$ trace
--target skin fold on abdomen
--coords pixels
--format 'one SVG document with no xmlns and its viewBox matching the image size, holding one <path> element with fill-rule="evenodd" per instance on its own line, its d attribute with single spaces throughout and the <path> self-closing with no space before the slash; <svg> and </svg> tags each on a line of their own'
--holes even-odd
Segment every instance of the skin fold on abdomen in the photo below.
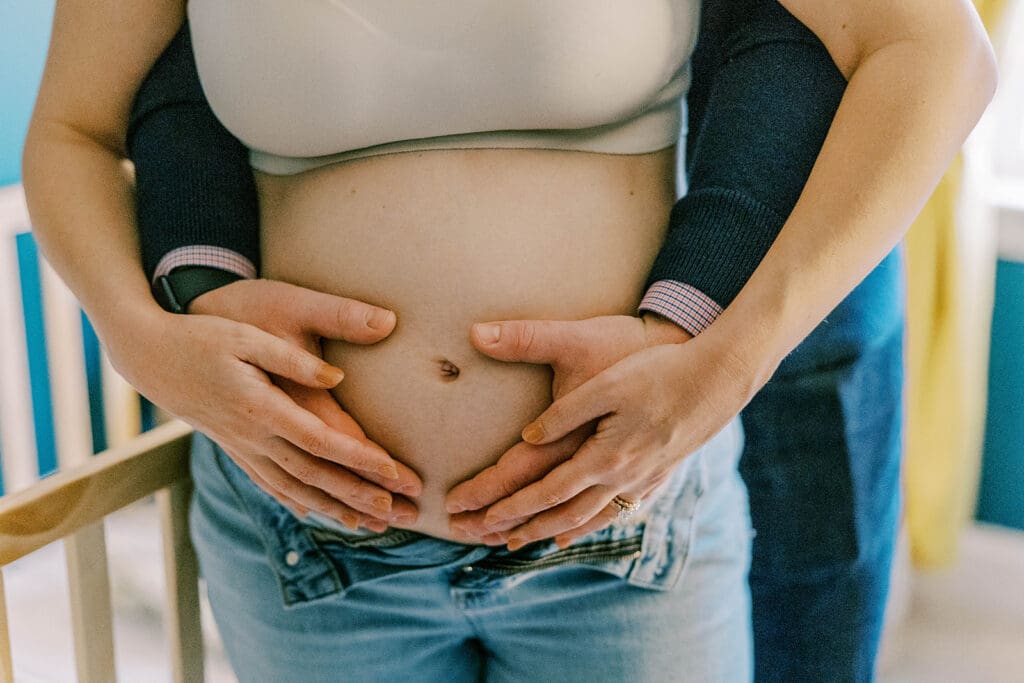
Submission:
<svg viewBox="0 0 1024 683">
<path fill-rule="evenodd" d="M 480 321 L 528 318 L 568 320 L 615 314 L 634 315 L 647 275 L 662 242 L 675 195 L 675 146 L 647 154 L 625 155 L 538 149 L 447 149 L 374 156 L 333 164 L 288 177 L 255 172 L 260 203 L 262 276 L 388 307 L 398 315 L 392 335 L 371 346 L 323 340 L 324 359 L 345 370 L 346 377 L 332 392 L 372 440 L 419 473 L 424 483 L 419 520 L 409 527 L 435 536 L 450 537 L 443 499 L 448 489 L 488 466 L 520 439 L 521 429 L 552 402 L 549 366 L 495 361 L 476 350 L 469 341 L 470 325 Z"/>
</svg>

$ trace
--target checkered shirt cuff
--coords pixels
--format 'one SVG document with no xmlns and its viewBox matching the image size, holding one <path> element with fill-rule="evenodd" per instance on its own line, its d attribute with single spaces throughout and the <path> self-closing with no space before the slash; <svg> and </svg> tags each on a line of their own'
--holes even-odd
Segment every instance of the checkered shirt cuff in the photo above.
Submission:
<svg viewBox="0 0 1024 683">
<path fill-rule="evenodd" d="M 701 291 L 690 285 L 672 280 L 658 280 L 648 288 L 638 307 L 638 314 L 645 310 L 655 312 L 673 321 L 689 333 L 695 336 L 706 329 L 723 311 L 722 307 Z"/>
<path fill-rule="evenodd" d="M 160 276 L 167 275 L 173 269 L 179 266 L 208 266 L 228 271 L 247 279 L 253 279 L 257 277 L 256 269 L 254 265 L 249 259 L 230 249 L 211 245 L 188 245 L 174 249 L 163 256 L 157 265 L 153 277 L 154 283 Z"/>
</svg>

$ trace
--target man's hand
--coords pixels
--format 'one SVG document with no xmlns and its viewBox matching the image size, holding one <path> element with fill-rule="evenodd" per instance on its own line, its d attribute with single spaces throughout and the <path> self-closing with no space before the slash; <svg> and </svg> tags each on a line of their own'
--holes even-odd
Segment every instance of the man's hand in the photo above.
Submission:
<svg viewBox="0 0 1024 683">
<path fill-rule="evenodd" d="M 642 318 L 622 315 L 597 317 L 578 321 L 520 320 L 498 322 L 499 334 L 495 342 L 486 334 L 484 325 L 474 325 L 470 337 L 475 347 L 490 357 L 505 361 L 549 364 L 553 370 L 553 398 L 557 400 L 608 367 L 636 351 L 655 345 L 686 342 L 692 336 L 670 320 L 653 313 L 645 313 Z M 559 439 L 540 446 L 521 441 L 506 452 L 497 463 L 450 490 L 446 500 L 447 510 L 452 513 L 451 528 L 463 541 L 499 544 L 507 542 L 510 528 L 526 522 L 528 518 L 510 520 L 499 530 L 488 528 L 484 523 L 488 506 L 539 480 L 560 464 L 571 458 L 583 442 L 594 433 L 597 419 L 575 429 Z M 569 531 L 587 521 L 564 519 L 560 531 Z M 600 528 L 612 520 L 596 520 L 578 535 Z"/>
<path fill-rule="evenodd" d="M 301 515 L 312 508 L 336 518 L 354 529 L 360 525 L 382 532 L 391 520 L 404 525 L 416 520 L 416 506 L 404 496 L 419 496 L 423 484 L 413 470 L 390 458 L 396 477 L 386 477 L 381 468 L 362 468 L 353 462 L 331 462 L 307 451 L 307 440 L 290 438 L 283 428 L 271 442 L 276 452 L 242 452 L 221 443 L 222 447 L 259 486 Z M 259 279 L 237 281 L 200 295 L 188 305 L 189 315 L 211 315 L 252 325 L 304 349 L 311 354 L 321 356 L 320 338 L 324 337 L 368 345 L 389 336 L 397 320 L 393 312 L 355 300 L 319 292 L 278 281 Z M 309 435 L 314 443 L 328 443 L 335 433 L 382 454 L 384 450 L 367 438 L 364 431 L 326 389 L 305 385 L 278 374 L 269 374 L 272 382 L 292 400 L 280 406 L 296 424 L 319 425 L 320 435 Z"/>
</svg>

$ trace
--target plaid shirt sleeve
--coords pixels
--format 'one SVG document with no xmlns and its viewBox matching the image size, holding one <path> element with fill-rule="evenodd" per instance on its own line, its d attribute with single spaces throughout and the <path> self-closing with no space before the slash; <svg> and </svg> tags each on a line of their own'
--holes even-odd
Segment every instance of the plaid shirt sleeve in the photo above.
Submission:
<svg viewBox="0 0 1024 683">
<path fill-rule="evenodd" d="M 721 313 L 723 309 L 711 298 L 691 285 L 672 280 L 660 280 L 653 283 L 647 290 L 638 307 L 638 315 L 645 311 L 655 312 L 671 320 L 692 335 L 695 336 L 704 331 Z"/>
</svg>

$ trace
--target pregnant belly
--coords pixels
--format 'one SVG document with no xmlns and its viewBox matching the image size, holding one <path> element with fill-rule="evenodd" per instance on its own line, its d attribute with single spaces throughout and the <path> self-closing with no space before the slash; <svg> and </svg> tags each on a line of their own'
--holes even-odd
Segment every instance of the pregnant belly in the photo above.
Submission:
<svg viewBox="0 0 1024 683">
<path fill-rule="evenodd" d="M 488 466 L 519 440 L 521 429 L 551 403 L 551 371 L 548 366 L 500 362 L 481 354 L 469 341 L 470 326 L 477 321 L 512 319 L 578 319 L 611 314 L 634 315 L 646 277 L 663 239 L 674 197 L 675 147 L 647 154 L 616 155 L 548 150 L 473 149 L 391 154 L 349 161 L 286 177 L 256 172 L 261 211 L 262 276 L 388 307 L 398 316 L 391 336 L 371 346 L 323 340 L 324 359 L 342 368 L 347 376 L 332 392 L 372 440 L 420 474 L 424 483 L 419 520 L 408 528 L 441 537 L 451 537 L 442 499 L 450 488 Z"/>
</svg>

